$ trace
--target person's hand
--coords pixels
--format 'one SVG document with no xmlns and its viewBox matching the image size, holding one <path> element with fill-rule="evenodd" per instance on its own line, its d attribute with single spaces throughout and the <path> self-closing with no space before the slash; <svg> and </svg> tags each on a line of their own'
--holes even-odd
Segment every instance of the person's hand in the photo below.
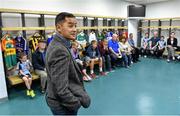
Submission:
<svg viewBox="0 0 180 116">
<path fill-rule="evenodd" d="M 168 49 L 169 48 L 173 47 L 171 45 L 167 45 Z"/>
<path fill-rule="evenodd" d="M 121 54 L 120 56 L 119 54 L 118 58 L 122 58 Z"/>
<path fill-rule="evenodd" d="M 78 62 L 81 63 L 79 64 L 83 66 L 83 61 Z"/>
<path fill-rule="evenodd" d="M 99 60 L 98 56 L 96 59 L 95 57 L 95 60 Z"/>
<path fill-rule="evenodd" d="M 117 58 L 122 58 L 121 54 L 116 54 L 117 56 Z"/>
</svg>

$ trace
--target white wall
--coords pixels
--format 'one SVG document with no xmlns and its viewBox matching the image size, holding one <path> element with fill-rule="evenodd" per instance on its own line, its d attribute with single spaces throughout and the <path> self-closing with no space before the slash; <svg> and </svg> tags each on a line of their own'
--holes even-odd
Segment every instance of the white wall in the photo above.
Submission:
<svg viewBox="0 0 180 116">
<path fill-rule="evenodd" d="M 0 99 L 8 97 L 7 92 L 6 84 L 5 79 L 4 69 L 3 64 L 2 56 L 1 47 L 0 48 Z"/>
<path fill-rule="evenodd" d="M 133 33 L 133 35 L 134 39 L 133 37 L 135 44 L 136 47 L 137 45 L 137 38 L 138 38 L 137 34 L 138 24 L 138 20 L 136 19 L 129 19 L 128 22 L 128 34 Z"/>
<path fill-rule="evenodd" d="M 146 18 L 167 18 L 180 17 L 180 12 L 179 14 L 180 9 L 179 4 L 180 6 L 180 0 L 169 0 L 171 1 L 156 3 L 147 5 L 146 8 Z M 180 29 L 173 29 L 172 31 L 176 33 L 176 37 L 178 38 L 178 44 L 180 47 Z M 165 38 L 167 38 L 169 33 L 167 29 L 163 29 L 161 33 L 161 35 L 165 36 Z M 174 21 L 173 19 L 172 25 L 175 26 L 180 26 L 180 21 Z M 169 26 L 169 22 L 163 21 L 162 24 L 162 26 Z M 156 26 L 158 25 L 156 24 L 155 24 Z M 150 37 L 152 34 L 151 32 L 151 34 Z"/>
<path fill-rule="evenodd" d="M 5 8 L 22 9 L 33 10 L 52 11 L 60 12 L 65 11 L 75 13 L 90 14 L 97 15 L 112 16 L 127 17 L 127 6 L 130 3 L 119 0 L 112 0 L 114 1 L 108 0 L 42 0 L 44 1 L 40 0 L 0 0 L 0 8 Z"/>
<path fill-rule="evenodd" d="M 172 17 L 180 17 L 180 13 L 177 11 L 180 11 L 180 6 L 179 8 L 180 2 L 180 0 L 168 0 L 170 1 L 157 3 L 147 5 L 146 8 L 146 17 L 149 18 L 157 18 Z"/>
</svg>

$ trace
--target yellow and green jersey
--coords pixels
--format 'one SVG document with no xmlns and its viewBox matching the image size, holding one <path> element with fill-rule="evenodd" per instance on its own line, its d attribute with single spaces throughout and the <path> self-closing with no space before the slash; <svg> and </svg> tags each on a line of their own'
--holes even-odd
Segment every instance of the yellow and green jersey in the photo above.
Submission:
<svg viewBox="0 0 180 116">
<path fill-rule="evenodd" d="M 5 34 L 1 40 L 2 46 L 2 51 L 4 52 L 5 64 L 7 69 L 9 69 L 13 68 L 13 65 L 14 67 L 17 63 L 16 50 L 15 45 L 15 41 L 11 36 L 10 34 Z"/>
</svg>

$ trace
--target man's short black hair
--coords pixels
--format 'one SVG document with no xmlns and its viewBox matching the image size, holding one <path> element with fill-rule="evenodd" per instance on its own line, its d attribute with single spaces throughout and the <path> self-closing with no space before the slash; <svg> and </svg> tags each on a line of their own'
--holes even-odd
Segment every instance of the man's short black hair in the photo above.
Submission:
<svg viewBox="0 0 180 116">
<path fill-rule="evenodd" d="M 171 32 L 171 34 L 175 34 L 175 32 Z"/>
<path fill-rule="evenodd" d="M 56 25 L 60 22 L 64 21 L 66 17 L 69 18 L 74 18 L 76 17 L 72 14 L 67 12 L 63 12 L 59 13 L 56 17 L 55 21 L 55 25 Z"/>
</svg>

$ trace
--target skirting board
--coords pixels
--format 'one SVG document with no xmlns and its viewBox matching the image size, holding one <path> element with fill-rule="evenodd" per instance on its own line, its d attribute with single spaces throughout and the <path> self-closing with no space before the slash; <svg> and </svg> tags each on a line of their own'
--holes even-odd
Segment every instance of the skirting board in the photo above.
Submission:
<svg viewBox="0 0 180 116">
<path fill-rule="evenodd" d="M 4 97 L 6 98 L 0 98 L 0 104 L 5 102 L 8 101 L 8 97 Z"/>
</svg>

